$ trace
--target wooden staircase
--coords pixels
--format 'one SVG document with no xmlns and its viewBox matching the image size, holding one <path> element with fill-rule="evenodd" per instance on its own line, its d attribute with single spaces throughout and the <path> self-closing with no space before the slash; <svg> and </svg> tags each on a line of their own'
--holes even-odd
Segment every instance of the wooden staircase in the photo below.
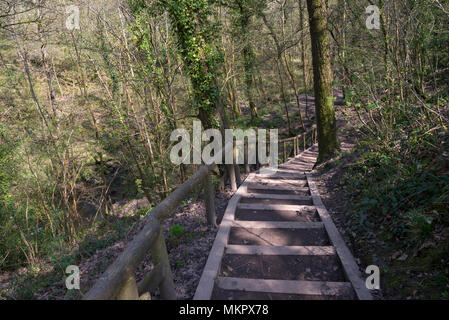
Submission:
<svg viewBox="0 0 449 320">
<path fill-rule="evenodd" d="M 370 300 L 372 297 L 360 275 L 359 269 L 351 253 L 344 242 L 322 202 L 320 196 L 310 173 L 316 161 L 318 149 L 316 145 L 278 167 L 275 174 L 269 175 L 256 173 L 250 174 L 229 202 L 194 297 L 195 300 L 231 300 L 252 299 L 256 300 L 287 299 L 357 299 Z"/>
</svg>

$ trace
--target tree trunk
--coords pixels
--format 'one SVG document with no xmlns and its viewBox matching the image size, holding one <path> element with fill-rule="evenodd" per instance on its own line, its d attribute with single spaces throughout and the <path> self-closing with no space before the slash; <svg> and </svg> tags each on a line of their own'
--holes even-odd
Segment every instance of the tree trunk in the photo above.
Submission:
<svg viewBox="0 0 449 320">
<path fill-rule="evenodd" d="M 253 77 L 254 73 L 254 69 L 255 59 L 253 49 L 250 42 L 249 38 L 250 36 L 248 30 L 250 22 L 251 13 L 245 3 L 237 2 L 238 7 L 239 5 L 240 22 L 240 26 L 241 30 L 243 39 L 244 46 L 242 50 L 243 61 L 245 74 L 244 78 L 245 86 L 245 91 L 248 101 L 250 109 L 251 115 L 251 120 L 253 121 L 258 118 L 257 106 L 255 102 L 255 97 L 254 90 L 255 90 Z"/>
<path fill-rule="evenodd" d="M 308 11 L 309 13 L 313 61 L 315 102 L 318 132 L 319 154 L 318 162 L 321 162 L 333 154 L 339 148 L 337 136 L 336 123 L 333 101 L 332 74 L 330 56 L 330 45 L 327 24 L 327 9 L 325 0 L 307 0 Z"/>
</svg>

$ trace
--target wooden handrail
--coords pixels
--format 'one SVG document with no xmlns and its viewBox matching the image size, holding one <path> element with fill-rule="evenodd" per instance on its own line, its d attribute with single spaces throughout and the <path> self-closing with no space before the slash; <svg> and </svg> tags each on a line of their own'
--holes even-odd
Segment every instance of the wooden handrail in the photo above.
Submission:
<svg viewBox="0 0 449 320">
<path fill-rule="evenodd" d="M 147 291 L 154 291 L 155 287 L 159 287 L 161 299 L 176 299 L 174 285 L 163 234 L 161 226 L 164 221 L 194 189 L 198 185 L 202 184 L 205 192 L 207 219 L 210 224 L 215 225 L 215 209 L 213 201 L 214 191 L 210 174 L 217 164 L 203 166 L 187 180 L 166 197 L 163 201 L 150 211 L 144 219 L 144 227 L 134 238 L 116 260 L 112 263 L 89 291 L 84 295 L 83 300 L 130 299 L 141 299 L 150 297 Z M 156 267 L 137 284 L 133 274 L 150 250 Z M 284 145 L 284 161 L 287 155 L 286 146 L 287 142 L 294 141 L 294 154 L 300 153 L 299 138 L 303 138 L 305 151 L 306 134 L 312 132 L 312 145 L 316 138 L 316 126 L 312 130 L 290 138 L 278 141 Z M 230 144 L 225 147 L 225 152 L 235 152 L 234 144 Z"/>
<path fill-rule="evenodd" d="M 316 131 L 316 125 L 313 125 L 311 129 L 310 130 L 297 135 L 298 136 L 295 136 L 287 138 L 280 140 L 279 139 L 279 143 L 287 142 L 292 141 L 295 139 L 300 138 L 304 135 L 306 135 L 313 132 L 314 131 Z"/>
<path fill-rule="evenodd" d="M 121 288 L 127 280 L 129 274 L 134 272 L 140 263 L 145 257 L 156 241 L 161 226 L 161 222 L 176 209 L 180 202 L 186 198 L 194 189 L 194 187 L 203 181 L 209 173 L 215 166 L 215 165 L 206 165 L 202 167 L 151 211 L 144 219 L 145 227 L 136 236 L 127 247 L 98 280 L 83 298 L 86 300 L 95 300 L 112 299 L 117 298 L 118 290 L 117 288 Z"/>
<path fill-rule="evenodd" d="M 302 142 L 303 150 L 306 150 L 307 146 L 307 137 L 310 133 L 311 135 L 311 145 L 315 144 L 316 143 L 317 133 L 317 129 L 316 125 L 313 125 L 311 129 L 296 136 L 283 139 L 278 141 L 279 145 L 282 146 L 282 156 L 283 162 L 287 161 L 288 156 L 289 152 L 287 150 L 287 144 L 293 142 L 292 151 L 293 155 L 296 156 L 300 153 L 300 145 Z M 299 140 L 302 139 L 302 141 Z"/>
</svg>

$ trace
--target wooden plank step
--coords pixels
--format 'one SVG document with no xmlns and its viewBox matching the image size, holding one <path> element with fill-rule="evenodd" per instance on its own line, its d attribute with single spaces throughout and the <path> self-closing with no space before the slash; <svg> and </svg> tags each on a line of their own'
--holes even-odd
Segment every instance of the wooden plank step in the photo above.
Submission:
<svg viewBox="0 0 449 320">
<path fill-rule="evenodd" d="M 245 245 L 228 245 L 226 249 L 226 254 L 247 255 L 288 255 L 295 256 L 293 255 L 304 256 L 326 256 L 335 254 L 335 249 L 331 246 L 259 246 L 255 245 L 251 246 Z"/>
<path fill-rule="evenodd" d="M 305 192 L 309 192 L 309 188 L 304 188 L 289 186 L 273 186 L 263 185 L 251 183 L 247 186 L 248 190 L 266 190 L 285 191 L 290 191 Z"/>
<path fill-rule="evenodd" d="M 270 179 L 258 178 L 257 177 L 250 180 L 252 181 L 249 182 L 265 185 L 270 185 L 286 183 L 284 184 L 290 184 L 290 187 L 298 186 L 299 187 L 303 187 L 308 184 L 306 180 L 287 179 L 277 180 Z"/>
<path fill-rule="evenodd" d="M 309 168 L 314 166 L 316 164 L 314 163 L 298 163 L 294 162 L 296 163 L 289 163 L 283 164 L 278 167 L 281 169 L 296 170 L 300 170 L 303 168 Z"/>
<path fill-rule="evenodd" d="M 288 205 L 270 204 L 272 205 L 266 204 L 257 204 L 239 203 L 237 207 L 238 209 L 245 210 L 269 211 L 289 211 L 300 212 L 306 210 L 316 210 L 316 206 L 302 205 Z"/>
<path fill-rule="evenodd" d="M 282 166 L 279 168 L 286 169 L 291 169 L 296 170 L 300 172 L 307 172 L 312 170 L 313 169 L 313 165 L 308 166 L 310 165 L 295 166 L 291 166 L 285 165 L 286 166 Z"/>
<path fill-rule="evenodd" d="M 296 170 L 290 170 L 278 168 L 279 169 L 265 169 L 267 170 L 266 172 L 268 173 L 257 173 L 256 176 L 268 176 L 273 175 L 277 176 L 281 175 L 284 176 L 290 176 L 294 179 L 305 179 L 304 171 Z"/>
<path fill-rule="evenodd" d="M 294 170 L 297 168 L 306 167 L 310 167 L 315 165 L 315 162 L 302 162 L 294 161 L 296 162 L 291 162 L 283 164 L 278 167 L 281 169 L 287 169 L 291 168 Z"/>
<path fill-rule="evenodd" d="M 256 178 L 270 178 L 274 179 L 279 178 L 285 178 L 292 179 L 305 180 L 306 178 L 305 174 L 300 172 L 290 173 L 292 172 L 278 172 L 274 170 L 271 171 L 267 173 L 269 174 L 261 173 L 257 173 L 253 176 Z"/>
<path fill-rule="evenodd" d="M 315 158 L 310 157 L 306 157 L 300 156 L 302 157 L 293 158 L 290 160 L 284 163 L 284 164 L 297 163 L 306 163 L 310 164 L 311 163 L 315 163 L 317 159 Z"/>
<path fill-rule="evenodd" d="M 271 293 L 280 293 L 289 294 L 308 295 L 331 296 L 339 296 L 351 290 L 351 284 L 347 282 L 336 282 L 314 281 L 300 281 L 282 280 L 250 279 L 226 277 L 218 277 L 217 282 L 218 287 L 225 290 L 232 290 L 256 292 Z"/>
<path fill-rule="evenodd" d="M 317 159 L 318 153 L 316 157 L 311 155 L 310 156 L 304 155 L 300 155 L 294 158 L 294 159 L 298 160 L 302 160 L 304 159 L 312 161 L 316 161 Z"/>
<path fill-rule="evenodd" d="M 319 229 L 324 228 L 324 224 L 321 222 L 301 222 L 279 221 L 236 221 L 233 223 L 233 227 L 237 227 L 249 229 Z"/>
<path fill-rule="evenodd" d="M 266 194 L 260 193 L 262 194 L 252 193 L 242 196 L 242 198 L 261 199 L 285 200 L 309 201 L 313 200 L 312 199 L 311 196 L 294 195 L 286 194 Z"/>
<path fill-rule="evenodd" d="M 305 171 L 301 170 L 289 170 L 280 168 L 278 169 L 277 169 L 276 173 L 294 174 L 300 174 L 300 173 Z"/>
</svg>

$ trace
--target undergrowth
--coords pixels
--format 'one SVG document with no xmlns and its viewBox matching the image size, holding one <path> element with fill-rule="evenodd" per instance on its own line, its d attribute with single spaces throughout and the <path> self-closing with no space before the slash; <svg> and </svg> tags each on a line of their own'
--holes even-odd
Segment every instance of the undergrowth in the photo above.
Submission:
<svg viewBox="0 0 449 320">
<path fill-rule="evenodd" d="M 119 240 L 124 238 L 138 220 L 139 216 L 135 215 L 130 217 L 118 218 L 113 217 L 99 221 L 86 230 L 79 234 L 79 244 L 73 249 L 65 249 L 61 248 L 59 243 L 53 242 L 53 253 L 49 255 L 47 259 L 34 266 L 28 268 L 13 280 L 8 290 L 0 291 L 0 299 L 4 298 L 9 299 L 36 299 L 35 293 L 45 291 L 46 288 L 56 283 L 65 283 L 65 279 L 61 279 L 61 275 L 65 275 L 66 268 L 71 265 L 79 265 L 80 262 L 93 256 L 96 252 L 105 248 Z M 72 293 L 69 289 L 68 294 Z"/>
<path fill-rule="evenodd" d="M 353 234 L 358 236 L 357 242 L 362 251 L 366 253 L 367 264 L 383 264 L 383 285 L 384 293 L 392 297 L 423 299 L 428 298 L 449 298 L 449 131 L 443 126 L 432 127 L 428 126 L 412 128 L 409 123 L 399 122 L 395 128 L 367 136 L 360 142 L 354 151 L 358 159 L 347 169 L 342 181 L 347 195 L 353 204 L 349 214 Z"/>
</svg>

